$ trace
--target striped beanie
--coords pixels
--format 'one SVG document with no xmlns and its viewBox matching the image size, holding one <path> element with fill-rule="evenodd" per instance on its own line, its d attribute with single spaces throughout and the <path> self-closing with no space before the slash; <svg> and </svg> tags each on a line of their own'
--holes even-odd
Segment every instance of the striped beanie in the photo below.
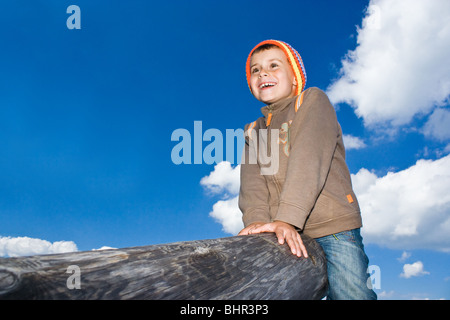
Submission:
<svg viewBox="0 0 450 320">
<path fill-rule="evenodd" d="M 263 45 L 270 44 L 274 45 L 280 48 L 285 54 L 289 62 L 292 67 L 296 79 L 297 85 L 296 95 L 298 95 L 304 90 L 306 83 L 306 74 L 304 66 L 301 57 L 295 49 L 288 44 L 282 41 L 274 40 L 266 40 L 261 42 L 252 49 L 247 59 L 246 66 L 246 74 L 248 85 L 251 92 L 250 82 L 250 78 L 251 74 L 250 69 L 250 63 L 251 57 L 254 51 L 258 48 Z"/>
</svg>

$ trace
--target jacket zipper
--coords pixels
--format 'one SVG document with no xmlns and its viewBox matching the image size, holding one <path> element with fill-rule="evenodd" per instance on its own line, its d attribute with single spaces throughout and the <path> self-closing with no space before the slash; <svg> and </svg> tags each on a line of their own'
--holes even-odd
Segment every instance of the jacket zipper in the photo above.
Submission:
<svg viewBox="0 0 450 320">
<path fill-rule="evenodd" d="M 271 148 L 272 144 L 271 137 L 271 128 L 269 128 L 271 124 L 271 122 L 273 115 L 270 109 L 268 110 L 270 111 L 267 117 L 266 126 L 268 131 L 267 138 L 267 142 L 268 146 L 267 147 L 268 155 L 272 160 L 272 152 Z M 274 184 L 276 188 L 278 196 L 279 199 L 281 192 L 280 187 L 275 174 L 272 174 L 270 178 Z"/>
<path fill-rule="evenodd" d="M 267 138 L 267 151 L 269 157 L 271 157 L 272 156 L 271 151 L 271 130 L 269 127 L 271 123 L 272 117 L 272 112 L 269 107 L 269 111 L 266 122 L 266 126 L 268 131 Z"/>
</svg>

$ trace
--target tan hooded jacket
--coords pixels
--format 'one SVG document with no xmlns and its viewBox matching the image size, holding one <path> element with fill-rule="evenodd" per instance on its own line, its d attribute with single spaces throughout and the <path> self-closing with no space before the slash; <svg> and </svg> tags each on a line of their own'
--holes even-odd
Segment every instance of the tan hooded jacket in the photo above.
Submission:
<svg viewBox="0 0 450 320">
<path fill-rule="evenodd" d="M 284 221 L 298 228 L 311 237 L 316 238 L 351 229 L 362 227 L 360 210 L 356 197 L 352 189 L 350 174 L 345 161 L 345 153 L 341 129 L 334 109 L 325 93 L 317 88 L 309 88 L 299 96 L 286 99 L 262 108 L 263 117 L 245 127 L 246 140 L 241 169 L 241 185 L 239 199 L 239 206 L 242 212 L 245 227 L 254 222 Z"/>
</svg>

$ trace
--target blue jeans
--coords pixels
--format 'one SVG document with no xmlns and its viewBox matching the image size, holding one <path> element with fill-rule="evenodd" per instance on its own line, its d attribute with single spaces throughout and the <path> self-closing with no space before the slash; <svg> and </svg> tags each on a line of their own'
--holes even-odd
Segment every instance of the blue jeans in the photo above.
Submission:
<svg viewBox="0 0 450 320">
<path fill-rule="evenodd" d="M 327 297 L 328 300 L 374 300 L 378 298 L 375 293 L 371 288 L 371 281 L 367 270 L 368 266 L 368 259 L 365 253 L 359 228 L 314 239 L 320 244 L 324 251 L 327 259 L 327 268 L 329 287 Z"/>
</svg>

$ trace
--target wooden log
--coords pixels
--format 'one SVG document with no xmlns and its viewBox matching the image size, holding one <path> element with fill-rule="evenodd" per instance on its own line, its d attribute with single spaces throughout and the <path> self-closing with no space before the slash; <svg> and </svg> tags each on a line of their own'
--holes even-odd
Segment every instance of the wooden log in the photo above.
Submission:
<svg viewBox="0 0 450 320">
<path fill-rule="evenodd" d="M 230 237 L 217 239 L 180 242 L 168 244 L 126 248 L 13 258 L 0 258 L 0 299 L 151 299 L 194 300 L 225 299 L 229 300 L 272 299 L 322 299 L 327 289 L 326 260 L 321 247 L 312 239 L 304 235 L 303 240 L 309 254 L 309 258 L 299 258 L 291 254 L 286 244 L 279 245 L 273 232 L 255 235 Z"/>
</svg>

